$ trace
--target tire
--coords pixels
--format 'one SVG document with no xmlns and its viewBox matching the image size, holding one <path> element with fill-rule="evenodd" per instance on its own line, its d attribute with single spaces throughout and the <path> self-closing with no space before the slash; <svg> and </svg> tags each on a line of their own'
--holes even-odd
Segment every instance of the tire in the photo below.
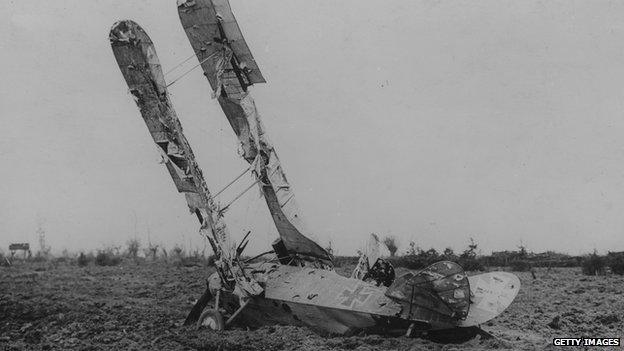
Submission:
<svg viewBox="0 0 624 351">
<path fill-rule="evenodd" d="M 212 330 L 217 331 L 221 331 L 225 329 L 225 324 L 223 320 L 221 313 L 213 309 L 205 309 L 197 321 L 197 329 L 200 329 L 202 327 L 207 327 Z"/>
</svg>

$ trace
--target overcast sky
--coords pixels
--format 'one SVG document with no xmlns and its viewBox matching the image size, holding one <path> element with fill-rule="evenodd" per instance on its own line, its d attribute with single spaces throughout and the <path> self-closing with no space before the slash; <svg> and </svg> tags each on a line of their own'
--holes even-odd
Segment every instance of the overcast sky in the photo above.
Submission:
<svg viewBox="0 0 624 351">
<path fill-rule="evenodd" d="M 414 1 L 311 0 L 230 1 L 248 43 L 268 83 L 251 89 L 306 218 L 324 247 L 330 239 L 339 254 L 353 254 L 370 232 L 397 236 L 402 252 L 412 240 L 422 247 L 463 249 L 472 236 L 484 251 L 513 249 L 522 242 L 533 251 L 553 250 L 574 253 L 624 249 L 624 2 L 615 1 Z M 150 34 L 165 71 L 194 54 L 179 22 L 174 0 L 106 1 L 15 1 L 0 1 L 0 123 L 0 248 L 7 250 L 8 243 L 26 241 L 37 247 L 36 227 L 40 224 L 53 251 L 88 249 L 125 244 L 129 237 L 170 247 L 177 244 L 187 249 L 204 249 L 196 219 L 188 213 L 184 197 L 176 191 L 123 80 L 108 43 L 108 30 L 117 19 L 134 19 Z M 171 98 L 213 193 L 248 166 L 236 153 L 237 141 L 199 69 L 170 87 Z M 227 212 L 226 220 L 235 239 L 252 229 L 253 240 L 249 254 L 266 250 L 277 234 L 258 190 L 250 191 Z M 226 203 L 253 180 L 248 177 L 219 200 Z M 166 77 L 170 81 L 179 76 L 176 71 Z"/>
</svg>

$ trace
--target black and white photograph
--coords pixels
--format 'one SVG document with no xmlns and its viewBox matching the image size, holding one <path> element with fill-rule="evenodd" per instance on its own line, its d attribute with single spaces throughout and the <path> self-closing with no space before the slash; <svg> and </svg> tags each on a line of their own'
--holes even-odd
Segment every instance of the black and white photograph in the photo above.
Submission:
<svg viewBox="0 0 624 351">
<path fill-rule="evenodd" d="M 608 0 L 386 0 L 69 0 L 39 1 L 7 0 L 0 2 L 0 124 L 0 350 L 362 350 L 621 350 L 624 336 L 624 2 Z"/>
</svg>

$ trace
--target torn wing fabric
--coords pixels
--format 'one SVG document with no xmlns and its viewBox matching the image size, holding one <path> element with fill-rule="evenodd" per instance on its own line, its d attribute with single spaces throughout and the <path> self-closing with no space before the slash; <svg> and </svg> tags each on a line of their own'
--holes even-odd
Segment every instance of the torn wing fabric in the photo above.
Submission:
<svg viewBox="0 0 624 351">
<path fill-rule="evenodd" d="M 311 256 L 327 260 L 331 260 L 330 254 L 314 241 L 314 236 L 309 230 L 305 223 L 291 187 L 286 177 L 274 148 L 265 133 L 263 124 L 256 108 L 255 103 L 250 94 L 246 93 L 240 98 L 218 98 L 222 106 L 228 106 L 223 110 L 240 140 L 244 151 L 243 157 L 254 166 L 254 172 L 261 181 L 259 183 L 266 202 L 275 224 L 278 232 L 286 247 L 291 252 Z"/>
<path fill-rule="evenodd" d="M 314 237 L 307 227 L 301 214 L 293 192 L 285 177 L 278 159 L 275 152 L 271 152 L 269 163 L 262 172 L 266 173 L 269 181 L 268 184 L 262 185 L 262 190 L 280 236 L 288 250 L 294 252 L 324 259 L 331 260 L 330 255 L 314 241 L 310 239 Z"/>
<path fill-rule="evenodd" d="M 183 133 L 182 127 L 169 99 L 162 70 L 152 42 L 149 37 L 139 25 L 131 21 L 119 21 L 112 27 L 109 37 L 115 58 L 132 94 L 151 135 L 161 155 L 163 161 L 178 191 L 185 194 L 190 211 L 198 215 L 202 226 L 200 231 L 204 234 L 211 234 L 213 239 L 217 241 L 222 250 L 216 254 L 230 261 L 233 245 L 223 219 L 214 202 L 189 144 Z"/>
<path fill-rule="evenodd" d="M 245 41 L 227 0 L 178 0 L 178 12 L 183 27 L 189 38 L 197 56 L 215 94 L 219 96 L 220 89 L 224 88 L 228 96 L 232 96 L 243 89 L 239 80 L 240 77 L 245 85 L 251 85 L 257 83 L 264 83 L 265 81 L 249 48 Z M 223 61 L 224 55 L 219 53 L 226 48 L 233 54 L 227 58 L 224 66 L 220 65 L 219 60 Z M 232 68 L 233 62 L 241 69 L 238 77 Z"/>
</svg>

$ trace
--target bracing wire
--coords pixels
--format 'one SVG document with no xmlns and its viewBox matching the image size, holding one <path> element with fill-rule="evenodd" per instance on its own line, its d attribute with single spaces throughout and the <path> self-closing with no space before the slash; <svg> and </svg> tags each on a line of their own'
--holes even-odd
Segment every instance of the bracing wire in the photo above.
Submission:
<svg viewBox="0 0 624 351">
<path fill-rule="evenodd" d="M 208 60 L 214 56 L 214 55 L 219 52 L 217 50 L 216 52 L 210 55 L 191 68 L 175 79 L 170 83 L 166 85 L 168 87 L 172 85 L 185 76 L 201 65 Z"/>
<path fill-rule="evenodd" d="M 217 197 L 219 195 L 229 187 L 237 181 L 251 169 L 252 167 L 250 166 L 241 173 L 233 180 L 224 187 L 213 196 L 213 197 Z"/>
<path fill-rule="evenodd" d="M 181 62 L 164 73 L 164 75 L 166 75 L 172 72 L 197 55 L 193 54 L 192 55 L 185 59 Z"/>
<path fill-rule="evenodd" d="M 258 180 L 256 180 L 249 186 L 239 194 L 225 206 L 221 208 L 219 212 L 222 213 L 226 211 L 229 207 L 230 206 L 248 191 L 260 181 Z"/>
</svg>

